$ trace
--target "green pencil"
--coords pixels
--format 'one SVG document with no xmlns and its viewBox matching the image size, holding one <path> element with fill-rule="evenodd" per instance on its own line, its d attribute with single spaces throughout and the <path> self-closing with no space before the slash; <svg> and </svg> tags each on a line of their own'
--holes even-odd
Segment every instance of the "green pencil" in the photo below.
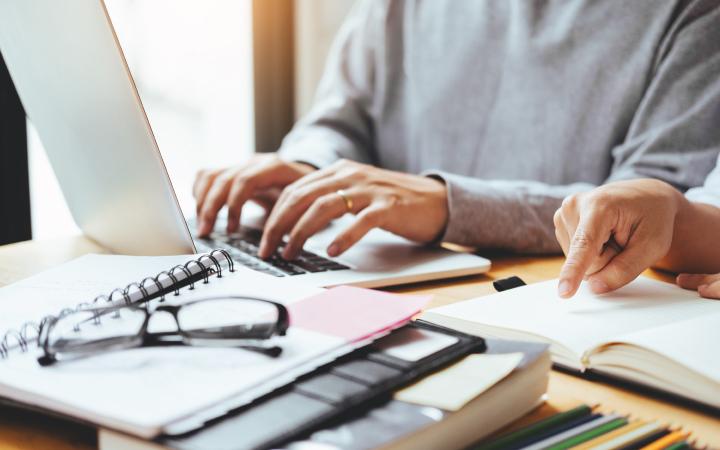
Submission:
<svg viewBox="0 0 720 450">
<path fill-rule="evenodd" d="M 509 447 L 516 443 L 524 441 L 538 434 L 571 421 L 587 415 L 592 412 L 592 408 L 587 405 L 582 405 L 568 411 L 559 413 L 547 418 L 534 423 L 515 431 L 499 437 L 492 441 L 473 448 L 476 450 L 496 450 Z"/>
<path fill-rule="evenodd" d="M 574 436 L 545 449 L 547 450 L 565 450 L 611 431 L 627 424 L 629 422 L 624 418 L 619 418 L 604 424 L 578 435 Z"/>
</svg>

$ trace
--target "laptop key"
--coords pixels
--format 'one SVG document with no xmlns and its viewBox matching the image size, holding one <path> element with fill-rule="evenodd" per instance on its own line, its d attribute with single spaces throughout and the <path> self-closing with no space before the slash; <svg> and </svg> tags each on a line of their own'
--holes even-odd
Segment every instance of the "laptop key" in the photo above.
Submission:
<svg viewBox="0 0 720 450">
<path fill-rule="evenodd" d="M 317 265 L 301 257 L 293 261 L 294 264 L 303 269 L 309 272 L 314 273 L 323 272 L 328 270 L 327 268 Z"/>
<path fill-rule="evenodd" d="M 292 263 L 288 261 L 282 259 L 274 255 L 269 261 L 270 264 L 275 267 L 281 271 L 291 275 L 297 275 L 307 273 L 304 269 L 296 266 Z"/>
</svg>

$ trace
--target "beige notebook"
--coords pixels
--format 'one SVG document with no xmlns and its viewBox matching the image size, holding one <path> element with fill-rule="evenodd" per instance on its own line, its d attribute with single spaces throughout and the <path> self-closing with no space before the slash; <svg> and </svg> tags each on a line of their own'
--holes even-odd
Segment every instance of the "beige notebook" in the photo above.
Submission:
<svg viewBox="0 0 720 450">
<path fill-rule="evenodd" d="M 426 321 L 481 336 L 546 342 L 550 343 L 553 360 L 556 364 L 578 371 L 590 370 L 665 391 L 720 409 L 720 301 L 701 299 L 696 292 L 683 290 L 674 285 L 641 277 L 627 286 L 610 294 L 594 295 L 584 285 L 573 299 L 567 300 L 557 297 L 557 280 L 529 285 L 492 295 L 429 310 L 421 317 Z"/>
</svg>

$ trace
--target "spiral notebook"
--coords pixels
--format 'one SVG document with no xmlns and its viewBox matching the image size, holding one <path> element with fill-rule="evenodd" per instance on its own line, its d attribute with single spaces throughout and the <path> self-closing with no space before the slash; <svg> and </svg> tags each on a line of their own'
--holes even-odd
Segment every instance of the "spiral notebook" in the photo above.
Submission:
<svg viewBox="0 0 720 450">
<path fill-rule="evenodd" d="M 30 407 L 54 412 L 81 421 L 147 438 L 163 433 L 174 434 L 200 427 L 206 422 L 271 391 L 406 322 L 426 303 L 426 298 L 399 296 L 357 288 L 342 287 L 327 291 L 289 281 L 278 283 L 276 278 L 237 266 L 221 251 L 202 256 L 143 257 L 89 255 L 1 289 L 0 296 L 0 397 Z M 43 368 L 36 361 L 40 353 L 34 342 L 38 329 L 49 317 L 97 304 L 142 302 L 153 296 L 156 303 L 164 292 L 165 301 L 184 301 L 225 294 L 260 296 L 284 303 L 290 311 L 291 325 L 282 343 L 283 353 L 277 359 L 236 348 L 198 348 L 194 347 L 146 348 L 113 352 Z M 317 318 L 322 314 L 334 314 L 335 322 L 331 327 Z M 356 318 L 365 311 L 378 312 L 364 317 L 365 326 L 358 327 Z M 122 281 L 124 288 L 112 288 Z"/>
</svg>

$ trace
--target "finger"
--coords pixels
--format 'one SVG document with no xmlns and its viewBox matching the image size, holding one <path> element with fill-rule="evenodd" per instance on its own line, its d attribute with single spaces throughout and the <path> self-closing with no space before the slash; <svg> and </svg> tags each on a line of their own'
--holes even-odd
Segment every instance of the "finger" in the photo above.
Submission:
<svg viewBox="0 0 720 450">
<path fill-rule="evenodd" d="M 330 166 L 325 168 L 311 172 L 296 180 L 288 187 L 295 189 L 299 189 L 311 184 L 319 181 L 333 176 L 336 174 L 336 170 L 334 166 Z"/>
<path fill-rule="evenodd" d="M 270 213 L 277 201 L 279 197 L 281 191 L 277 188 L 269 188 L 271 189 L 266 189 L 259 192 L 257 189 L 254 195 L 253 194 L 252 200 L 261 206 L 265 211 L 268 215 Z"/>
<path fill-rule="evenodd" d="M 588 279 L 589 276 L 598 272 L 604 268 L 611 260 L 619 254 L 622 249 L 615 245 L 612 245 L 606 242 L 603 247 L 602 253 L 594 260 L 586 272 L 584 279 Z"/>
<path fill-rule="evenodd" d="M 588 276 L 602 269 L 619 251 L 614 248 L 614 241 L 611 239 L 603 245 L 601 253 L 597 257 L 593 259 L 590 265 L 586 270 L 582 278 L 586 280 Z M 566 239 L 568 248 L 580 222 L 578 216 L 573 209 L 564 207 L 559 209 L 560 215 L 560 220 L 563 224 L 563 228 L 567 231 Z"/>
<path fill-rule="evenodd" d="M 293 189 L 290 193 L 283 192 L 280 199 L 273 209 L 266 223 L 260 245 L 259 254 L 260 258 L 267 258 L 275 252 L 283 237 L 294 226 L 305 211 L 319 197 L 347 187 L 347 180 L 335 178 L 326 178 L 301 188 Z"/>
<path fill-rule="evenodd" d="M 218 212 L 226 202 L 230 189 L 233 171 L 227 170 L 215 178 L 204 200 L 202 207 L 198 216 L 198 232 L 200 236 L 204 236 L 210 233 L 213 229 Z"/>
<path fill-rule="evenodd" d="M 308 238 L 324 228 L 334 219 L 341 217 L 347 212 L 345 203 L 343 198 L 333 193 L 324 195 L 316 200 L 309 209 L 305 212 L 292 229 L 291 233 L 282 255 L 286 259 L 294 259 L 303 247 Z"/>
<path fill-rule="evenodd" d="M 228 210 L 227 233 L 233 233 L 238 229 L 240 222 L 243 207 L 248 200 L 254 196 L 258 191 L 276 184 L 283 175 L 277 172 L 281 171 L 275 166 L 268 167 L 263 165 L 258 165 L 246 168 L 236 174 L 232 181 L 230 190 L 227 197 L 226 202 L 228 206 Z"/>
<path fill-rule="evenodd" d="M 287 204 L 293 202 L 293 197 L 298 197 L 304 192 L 309 192 L 316 183 L 322 183 L 331 178 L 335 174 L 327 168 L 310 173 L 284 187 L 277 200 L 276 204 L 281 206 L 277 209 L 282 209 Z"/>
<path fill-rule="evenodd" d="M 238 228 L 240 221 L 241 212 L 244 205 L 253 195 L 255 188 L 254 177 L 236 176 L 232 182 L 230 190 L 227 199 L 228 210 L 227 233 L 234 233 Z"/>
<path fill-rule="evenodd" d="M 327 250 L 328 255 L 335 257 L 340 255 L 346 251 L 355 244 L 372 229 L 382 227 L 389 213 L 388 208 L 384 205 L 379 204 L 369 206 L 361 211 L 357 216 L 356 221 L 350 226 L 338 235 L 330 245 Z"/>
<path fill-rule="evenodd" d="M 720 281 L 720 274 L 681 274 L 677 276 L 676 281 L 677 285 L 685 289 L 693 290 L 697 290 L 701 285 L 705 285 L 710 284 L 716 281 Z"/>
<path fill-rule="evenodd" d="M 562 208 L 559 208 L 554 214 L 553 218 L 553 222 L 555 227 L 555 235 L 557 240 L 561 247 L 564 254 L 567 255 L 569 248 L 569 244 L 570 240 L 566 224 L 562 216 Z"/>
<path fill-rule="evenodd" d="M 253 197 L 268 211 L 272 210 L 273 202 L 269 202 L 272 193 L 277 196 L 280 188 L 286 186 L 297 175 L 287 164 L 274 164 L 268 165 L 258 164 L 244 169 L 235 176 L 227 199 L 228 209 L 228 216 L 227 231 L 232 232 L 236 231 L 240 223 L 242 210 L 245 203 Z M 260 191 L 266 195 L 255 198 Z"/>
<path fill-rule="evenodd" d="M 202 170 L 197 173 L 193 187 L 193 195 L 196 200 L 196 215 L 199 215 L 203 205 L 206 196 L 212 184 L 219 172 L 220 171 L 208 171 Z"/>
<path fill-rule="evenodd" d="M 563 251 L 567 256 L 572 237 L 577 227 L 578 222 L 575 214 L 569 214 L 565 212 L 565 208 L 559 208 L 554 215 L 555 233 L 556 237 Z M 586 271 L 584 275 L 584 280 L 590 275 L 597 272 L 606 266 L 608 262 L 622 250 L 612 239 L 606 242 L 600 255 L 594 259 L 590 266 Z"/>
<path fill-rule="evenodd" d="M 627 284 L 639 276 L 645 270 L 661 257 L 648 250 L 648 244 L 646 240 L 633 242 L 609 262 L 603 269 L 589 277 L 588 280 L 591 290 L 598 294 L 606 293 L 619 288 Z"/>
<path fill-rule="evenodd" d="M 602 213 L 593 210 L 582 216 L 570 242 L 568 254 L 560 273 L 558 292 L 561 297 L 568 298 L 574 295 L 588 270 L 596 258 L 602 253 L 603 245 L 609 238 L 612 225 Z"/>
<path fill-rule="evenodd" d="M 329 179 L 337 179 L 342 178 L 347 181 L 346 185 L 352 184 L 348 181 L 354 178 L 350 175 L 339 177 L 338 171 L 347 166 L 347 161 L 341 160 L 325 168 L 307 174 L 301 178 L 296 180 L 285 189 L 281 194 L 276 204 L 283 205 L 288 201 L 289 197 L 298 191 Z"/>
<path fill-rule="evenodd" d="M 556 228 L 555 233 L 556 239 L 560 245 L 563 252 L 566 256 L 569 249 L 569 244 L 570 240 L 567 233 L 564 229 L 560 229 Z"/>
<path fill-rule="evenodd" d="M 720 299 L 720 280 L 716 280 L 708 284 L 704 284 L 698 287 L 698 292 L 701 296 L 705 298 L 716 299 Z"/>
</svg>

